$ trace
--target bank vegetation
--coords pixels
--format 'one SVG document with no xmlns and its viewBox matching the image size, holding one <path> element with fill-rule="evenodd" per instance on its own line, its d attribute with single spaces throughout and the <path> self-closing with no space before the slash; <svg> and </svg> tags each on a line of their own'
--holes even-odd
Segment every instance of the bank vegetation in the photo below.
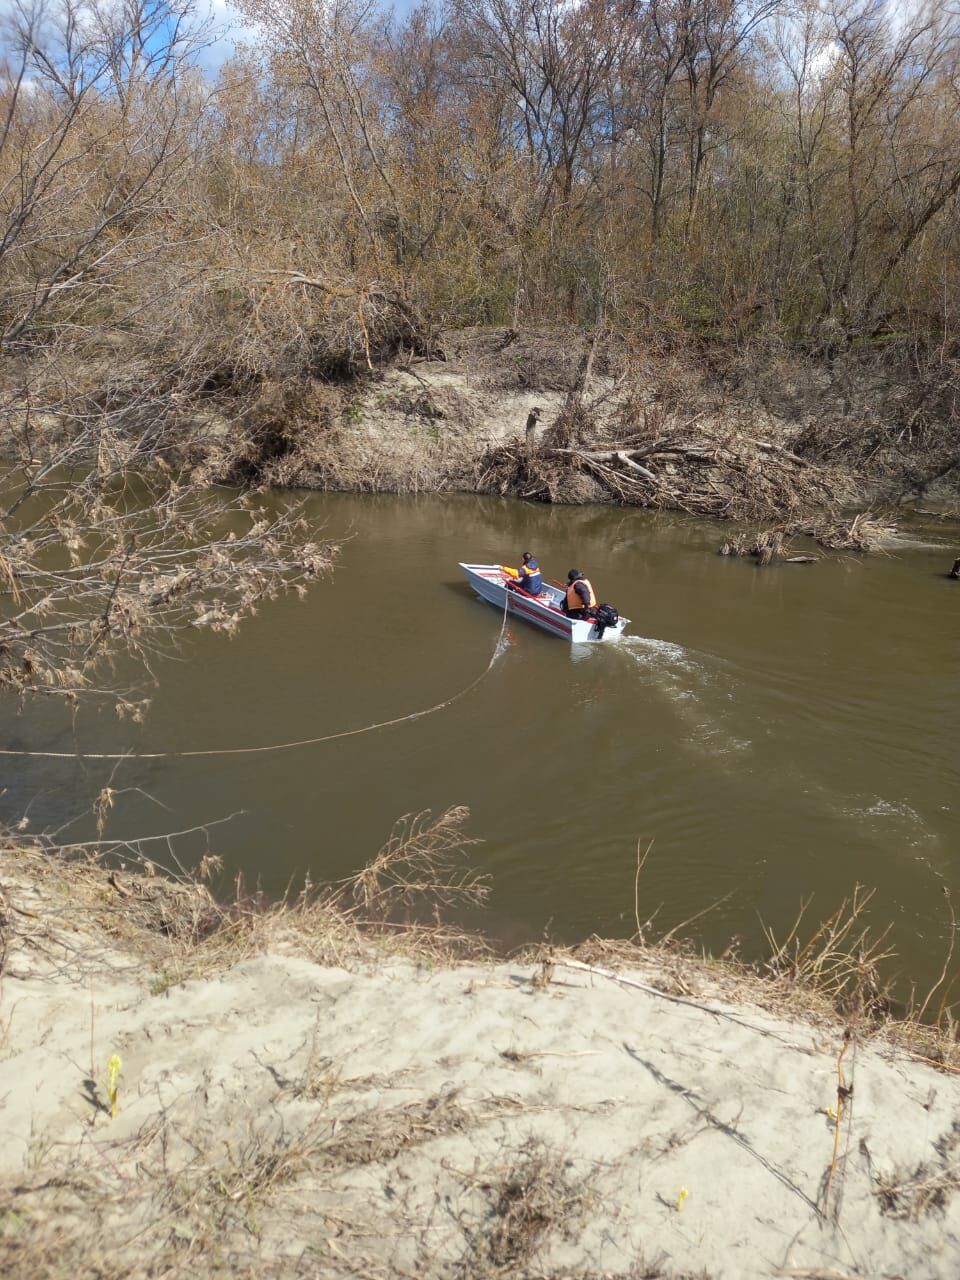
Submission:
<svg viewBox="0 0 960 1280">
<path fill-rule="evenodd" d="M 358 381 L 390 364 L 470 354 L 470 330 L 499 330 L 505 382 L 550 388 L 550 360 L 513 349 L 517 336 L 534 332 L 569 357 L 567 388 L 576 392 L 581 353 L 622 391 L 614 416 L 566 408 L 562 434 L 601 448 L 650 437 L 650 415 L 672 411 L 679 392 L 731 432 L 763 410 L 791 428 L 793 451 L 807 462 L 886 473 L 908 488 L 955 469 L 960 159 L 960 32 L 949 5 L 878 6 L 862 0 L 627 0 L 569 5 L 550 0 L 452 0 L 393 16 L 358 0 L 243 0 L 239 7 L 255 38 L 213 77 L 199 70 L 209 35 L 188 0 L 21 1 L 5 20 L 0 141 L 0 343 L 3 351 L 5 435 L 22 460 L 43 452 L 49 433 L 124 442 L 131 462 L 166 451 L 208 479 L 251 480 L 291 453 L 316 484 L 348 478 L 349 416 Z M 670 501 L 670 494 L 634 492 L 639 473 L 613 458 L 624 500 Z M 473 471 L 446 460 L 434 482 L 467 484 Z M 427 412 L 418 425 L 443 433 L 450 423 Z"/>
</svg>

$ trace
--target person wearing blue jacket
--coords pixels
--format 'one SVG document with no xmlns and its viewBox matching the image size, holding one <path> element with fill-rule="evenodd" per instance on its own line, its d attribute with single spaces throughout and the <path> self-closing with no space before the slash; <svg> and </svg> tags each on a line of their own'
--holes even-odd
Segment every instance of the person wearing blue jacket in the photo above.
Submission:
<svg viewBox="0 0 960 1280">
<path fill-rule="evenodd" d="M 538 563 L 529 551 L 524 551 L 522 557 L 522 561 L 519 571 L 518 586 L 529 594 L 535 596 L 540 595 L 543 587 L 541 571 Z"/>
</svg>

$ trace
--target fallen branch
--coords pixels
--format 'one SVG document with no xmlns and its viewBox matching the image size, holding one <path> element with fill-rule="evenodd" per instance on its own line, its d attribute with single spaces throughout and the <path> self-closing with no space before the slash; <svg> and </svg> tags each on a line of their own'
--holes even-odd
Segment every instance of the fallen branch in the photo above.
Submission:
<svg viewBox="0 0 960 1280">
<path fill-rule="evenodd" d="M 573 457 L 582 458 L 589 462 L 621 462 L 633 471 L 638 471 L 647 480 L 657 481 L 658 477 L 647 467 L 642 466 L 624 449 L 552 449 L 551 453 L 566 453 Z"/>
<path fill-rule="evenodd" d="M 614 456 L 626 466 L 638 472 L 646 478 L 652 481 L 657 481 L 657 476 L 652 471 L 635 461 L 624 451 L 616 451 Z"/>
<path fill-rule="evenodd" d="M 568 448 L 556 448 L 548 451 L 549 456 L 564 455 L 595 462 L 614 462 L 619 461 L 631 469 L 638 472 L 650 481 L 657 482 L 658 478 L 655 473 L 633 460 L 633 455 L 625 450 L 583 450 Z"/>
<path fill-rule="evenodd" d="M 115 872 L 111 872 L 108 877 L 108 882 L 113 889 L 122 897 L 127 897 L 131 896 L 131 891 L 120 884 L 118 880 Z"/>
<path fill-rule="evenodd" d="M 747 1029 L 767 1035 L 774 1033 L 724 1009 L 715 1007 L 686 997 L 674 995 L 656 987 L 603 967 L 589 964 L 572 959 L 552 956 L 548 963 L 551 968 L 558 966 L 592 974 L 641 991 L 672 1003 L 693 1008 L 727 1020 Z M 809 1052 L 803 1046 L 792 1044 L 776 1036 L 783 1043 L 798 1052 Z"/>
<path fill-rule="evenodd" d="M 810 465 L 805 459 L 779 445 L 749 437 L 743 438 L 759 449 L 765 452 L 771 452 L 792 462 L 799 466 L 806 467 Z"/>
</svg>

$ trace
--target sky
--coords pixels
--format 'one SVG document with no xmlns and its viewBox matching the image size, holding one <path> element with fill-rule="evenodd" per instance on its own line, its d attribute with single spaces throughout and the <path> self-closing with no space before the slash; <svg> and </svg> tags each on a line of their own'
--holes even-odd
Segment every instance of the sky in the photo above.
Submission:
<svg viewBox="0 0 960 1280">
<path fill-rule="evenodd" d="M 200 0 L 198 7 L 201 15 L 207 13 L 214 25 L 216 39 L 203 53 L 200 61 L 205 71 L 214 72 L 233 55 L 237 41 L 249 41 L 252 33 L 244 24 L 240 15 L 226 0 Z"/>
<path fill-rule="evenodd" d="M 206 70 L 215 72 L 233 53 L 237 42 L 253 41 L 253 30 L 245 26 L 239 12 L 226 0 L 198 0 L 200 12 L 208 12 L 213 19 L 220 36 L 205 53 L 201 63 Z M 877 7 L 885 9 L 893 19 L 895 26 L 899 25 L 922 5 L 923 0 L 877 0 Z M 392 8 L 401 17 L 414 6 L 415 0 L 393 0 Z M 0 0 L 0 11 L 10 1 Z M 384 0 L 384 7 L 391 7 L 388 0 Z"/>
<path fill-rule="evenodd" d="M 237 9 L 227 0 L 196 0 L 199 20 L 209 19 L 212 24 L 212 41 L 203 51 L 199 60 L 204 71 L 213 76 L 233 54 L 238 43 L 256 44 L 256 33 L 243 20 Z M 886 9 L 897 25 L 920 6 L 923 0 L 877 0 L 877 5 Z M 392 0 L 383 0 L 385 7 L 392 7 L 401 17 L 413 7 L 415 0 Z M 6 17 L 14 12 L 16 0 L 0 0 L 0 26 Z M 51 10 L 56 9 L 56 0 L 46 0 Z M 31 0 L 20 0 L 26 8 Z"/>
<path fill-rule="evenodd" d="M 254 30 L 245 25 L 239 12 L 226 0 L 197 0 L 199 13 L 210 15 L 220 36 L 201 57 L 201 65 L 208 71 L 215 71 L 232 56 L 238 43 L 256 43 Z M 396 13 L 401 16 L 413 8 L 416 0 L 383 0 L 379 4 L 385 9 L 393 8 Z M 0 0 L 1 8 L 9 0 Z"/>
</svg>

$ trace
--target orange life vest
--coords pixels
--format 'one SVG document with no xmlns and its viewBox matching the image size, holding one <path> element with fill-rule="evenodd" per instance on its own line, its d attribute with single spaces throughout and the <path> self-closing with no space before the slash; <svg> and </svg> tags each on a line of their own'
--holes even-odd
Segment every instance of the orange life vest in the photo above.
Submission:
<svg viewBox="0 0 960 1280">
<path fill-rule="evenodd" d="M 532 560 L 525 564 L 521 565 L 519 572 L 519 585 L 532 594 L 538 594 L 542 588 L 542 574 L 538 561 Z M 537 582 L 535 588 L 530 585 L 533 580 Z"/>
<path fill-rule="evenodd" d="M 578 610 L 586 607 L 595 608 L 597 604 L 596 596 L 589 580 L 585 578 L 580 578 L 569 584 L 566 589 L 566 602 L 568 611 Z M 586 587 L 589 595 L 589 604 L 585 605 L 580 596 L 575 589 L 578 584 Z"/>
</svg>

